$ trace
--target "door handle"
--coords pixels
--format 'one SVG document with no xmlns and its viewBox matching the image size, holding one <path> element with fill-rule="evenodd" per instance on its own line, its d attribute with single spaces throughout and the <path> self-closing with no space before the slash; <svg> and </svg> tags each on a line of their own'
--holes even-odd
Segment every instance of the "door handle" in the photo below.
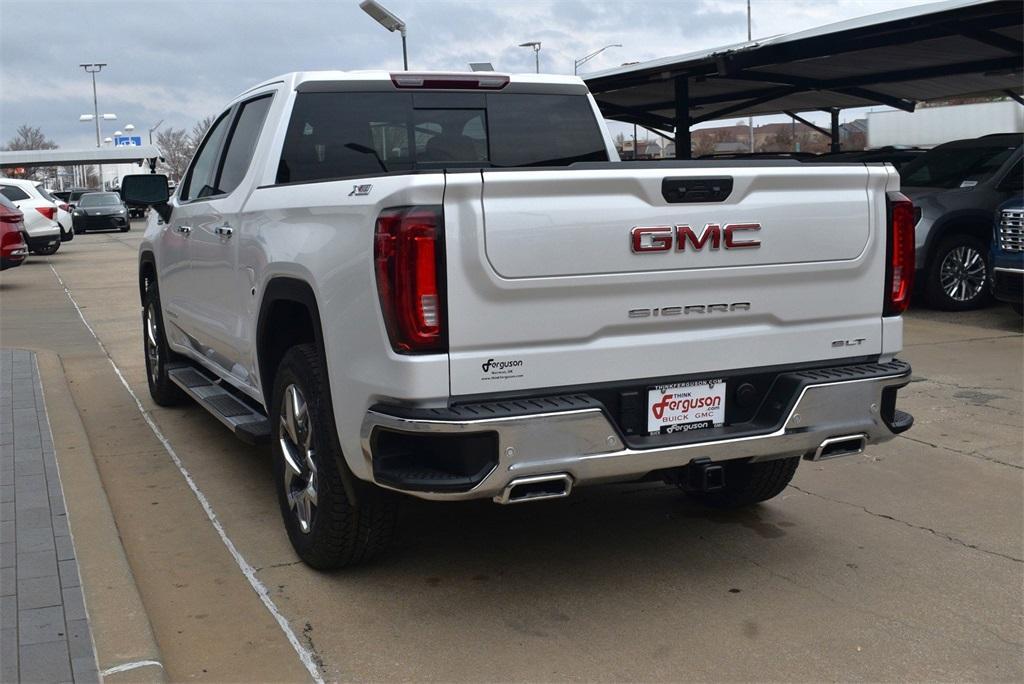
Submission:
<svg viewBox="0 0 1024 684">
<path fill-rule="evenodd" d="M 229 225 L 225 223 L 224 225 L 216 227 L 214 230 L 214 233 L 222 237 L 231 237 L 233 233 L 233 229 Z"/>
<path fill-rule="evenodd" d="M 178 225 L 175 227 L 175 231 L 186 235 L 190 234 L 192 230 L 192 227 L 187 225 Z"/>
</svg>

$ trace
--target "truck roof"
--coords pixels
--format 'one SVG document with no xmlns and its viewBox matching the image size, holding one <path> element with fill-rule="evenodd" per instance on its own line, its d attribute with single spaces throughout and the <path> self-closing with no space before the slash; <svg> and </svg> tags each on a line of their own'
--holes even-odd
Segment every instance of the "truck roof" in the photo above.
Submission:
<svg viewBox="0 0 1024 684">
<path fill-rule="evenodd" d="M 396 79 L 405 79 L 411 82 L 419 78 L 428 84 L 432 81 L 439 84 L 451 81 L 471 82 L 475 80 L 481 83 L 480 90 L 493 90 L 506 89 L 504 85 L 497 87 L 486 83 L 504 83 L 515 91 L 575 94 L 584 94 L 588 91 L 582 79 L 577 76 L 527 73 L 514 74 L 497 72 L 447 71 L 413 71 L 359 70 L 348 71 L 336 70 L 290 72 L 264 81 L 244 91 L 239 97 L 265 86 L 282 82 L 291 89 L 313 90 L 326 89 L 331 86 L 358 85 L 387 85 L 397 90 Z M 426 85 L 429 89 L 465 90 L 465 87 L 446 88 L 442 85 Z"/>
</svg>

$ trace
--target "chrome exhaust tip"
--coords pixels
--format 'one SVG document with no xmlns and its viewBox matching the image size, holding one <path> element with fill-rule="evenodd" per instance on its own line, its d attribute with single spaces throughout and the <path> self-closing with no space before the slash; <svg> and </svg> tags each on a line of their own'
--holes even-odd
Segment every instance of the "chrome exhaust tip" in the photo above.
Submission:
<svg viewBox="0 0 1024 684">
<path fill-rule="evenodd" d="M 862 454 L 866 447 L 868 437 L 864 434 L 833 437 L 822 441 L 814 453 L 807 456 L 810 461 L 821 461 L 844 456 Z"/>
<path fill-rule="evenodd" d="M 573 482 L 572 478 L 567 474 L 546 475 L 518 478 L 510 482 L 494 500 L 497 504 L 509 504 L 529 502 L 567 497 L 571 493 Z"/>
</svg>

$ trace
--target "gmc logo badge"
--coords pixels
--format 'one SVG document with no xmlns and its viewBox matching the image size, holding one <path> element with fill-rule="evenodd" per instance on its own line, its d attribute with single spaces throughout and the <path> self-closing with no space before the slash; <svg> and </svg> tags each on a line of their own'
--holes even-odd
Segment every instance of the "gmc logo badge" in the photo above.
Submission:
<svg viewBox="0 0 1024 684">
<path fill-rule="evenodd" d="M 687 251 L 687 245 L 693 251 L 699 251 L 707 247 L 713 250 L 722 249 L 737 249 L 758 248 L 762 242 L 757 239 L 741 239 L 742 234 L 761 230 L 761 223 L 729 224 L 723 226 L 708 223 L 697 232 L 689 225 L 638 227 L 632 228 L 630 235 L 631 248 L 634 253 L 641 254 L 672 251 L 674 245 L 676 251 Z"/>
</svg>

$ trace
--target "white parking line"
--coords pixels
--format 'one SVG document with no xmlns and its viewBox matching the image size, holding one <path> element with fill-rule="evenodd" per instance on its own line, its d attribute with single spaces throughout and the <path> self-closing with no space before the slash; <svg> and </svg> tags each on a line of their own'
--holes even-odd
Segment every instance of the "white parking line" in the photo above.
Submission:
<svg viewBox="0 0 1024 684">
<path fill-rule="evenodd" d="M 324 683 L 311 652 L 303 646 L 285 618 L 271 598 L 265 585 L 256 577 L 254 568 L 247 562 L 227 535 L 208 500 L 199 488 L 169 442 L 143 406 L 105 346 L 84 316 L 81 309 L 52 264 L 50 268 L 84 324 L 98 344 L 114 370 L 120 381 L 135 402 L 142 416 L 156 437 L 162 444 L 202 507 L 221 540 L 252 587 L 278 624 L 316 684 Z"/>
<path fill-rule="evenodd" d="M 151 660 L 143 660 L 126 663 L 108 668 L 99 673 L 103 676 L 103 677 L 144 667 L 155 666 L 163 669 L 163 666 L 160 662 Z"/>
</svg>

